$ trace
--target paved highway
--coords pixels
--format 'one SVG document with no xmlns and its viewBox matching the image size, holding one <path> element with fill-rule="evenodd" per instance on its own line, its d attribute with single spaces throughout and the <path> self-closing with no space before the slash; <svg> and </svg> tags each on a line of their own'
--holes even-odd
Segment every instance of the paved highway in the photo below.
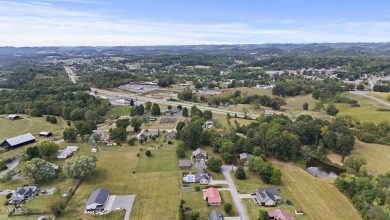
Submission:
<svg viewBox="0 0 390 220">
<path fill-rule="evenodd" d="M 184 107 L 190 108 L 194 105 L 195 105 L 201 110 L 210 110 L 214 113 L 218 114 L 222 114 L 227 115 L 225 114 L 230 113 L 233 118 L 235 113 L 236 115 L 240 117 L 244 117 L 244 114 L 241 112 L 237 112 L 224 109 L 221 109 L 213 107 L 200 106 L 199 103 L 185 102 L 181 102 L 169 101 L 161 99 L 152 98 L 148 97 L 140 96 L 137 94 L 131 94 L 123 92 L 115 92 L 107 90 L 92 88 L 92 91 L 96 91 L 100 95 L 108 97 L 123 98 L 127 98 L 136 99 L 142 101 L 149 101 L 153 103 L 163 104 L 168 105 L 181 105 Z M 258 115 L 251 114 L 251 118 L 256 118 L 260 116 Z"/>
</svg>

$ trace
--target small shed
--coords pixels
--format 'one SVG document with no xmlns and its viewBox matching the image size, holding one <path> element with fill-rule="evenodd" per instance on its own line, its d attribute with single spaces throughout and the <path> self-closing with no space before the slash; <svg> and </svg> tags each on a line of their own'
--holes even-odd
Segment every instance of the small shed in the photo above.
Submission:
<svg viewBox="0 0 390 220">
<path fill-rule="evenodd" d="M 50 137 L 54 135 L 50 132 L 47 132 L 43 131 L 39 133 L 39 136 L 42 137 Z"/>
<path fill-rule="evenodd" d="M 11 120 L 15 120 L 20 119 L 22 118 L 18 115 L 14 114 L 11 114 L 7 116 L 7 119 Z"/>
</svg>

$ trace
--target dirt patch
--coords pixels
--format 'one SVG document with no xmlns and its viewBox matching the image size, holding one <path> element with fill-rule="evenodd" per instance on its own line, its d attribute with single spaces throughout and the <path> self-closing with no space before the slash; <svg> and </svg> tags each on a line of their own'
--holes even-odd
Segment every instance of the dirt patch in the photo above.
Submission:
<svg viewBox="0 0 390 220">
<path fill-rule="evenodd" d="M 339 154 L 332 152 L 331 151 L 328 155 L 328 159 L 333 163 L 337 164 L 341 166 L 343 165 L 342 160 L 341 154 L 340 156 Z"/>
</svg>

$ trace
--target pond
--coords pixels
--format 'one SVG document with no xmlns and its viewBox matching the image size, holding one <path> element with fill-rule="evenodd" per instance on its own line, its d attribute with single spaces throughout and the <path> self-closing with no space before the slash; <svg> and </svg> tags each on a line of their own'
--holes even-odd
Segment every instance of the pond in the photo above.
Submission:
<svg viewBox="0 0 390 220">
<path fill-rule="evenodd" d="M 324 162 L 315 157 L 311 157 L 311 158 L 307 160 L 306 166 L 306 170 L 312 175 L 316 177 L 329 178 L 337 178 L 341 173 L 345 172 L 345 170 L 337 166 L 330 164 Z"/>
</svg>

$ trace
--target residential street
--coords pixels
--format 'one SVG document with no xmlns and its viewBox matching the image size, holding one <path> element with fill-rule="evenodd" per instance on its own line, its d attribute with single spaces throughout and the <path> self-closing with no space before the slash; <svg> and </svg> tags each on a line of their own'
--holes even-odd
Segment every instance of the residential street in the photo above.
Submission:
<svg viewBox="0 0 390 220">
<path fill-rule="evenodd" d="M 249 220 L 249 218 L 244 207 L 239 194 L 238 193 L 234 183 L 231 176 L 230 171 L 232 170 L 232 166 L 222 166 L 221 170 L 225 176 L 226 178 L 226 180 L 230 189 L 231 194 L 235 204 L 241 220 Z M 236 169 L 236 167 L 233 168 Z"/>
</svg>

